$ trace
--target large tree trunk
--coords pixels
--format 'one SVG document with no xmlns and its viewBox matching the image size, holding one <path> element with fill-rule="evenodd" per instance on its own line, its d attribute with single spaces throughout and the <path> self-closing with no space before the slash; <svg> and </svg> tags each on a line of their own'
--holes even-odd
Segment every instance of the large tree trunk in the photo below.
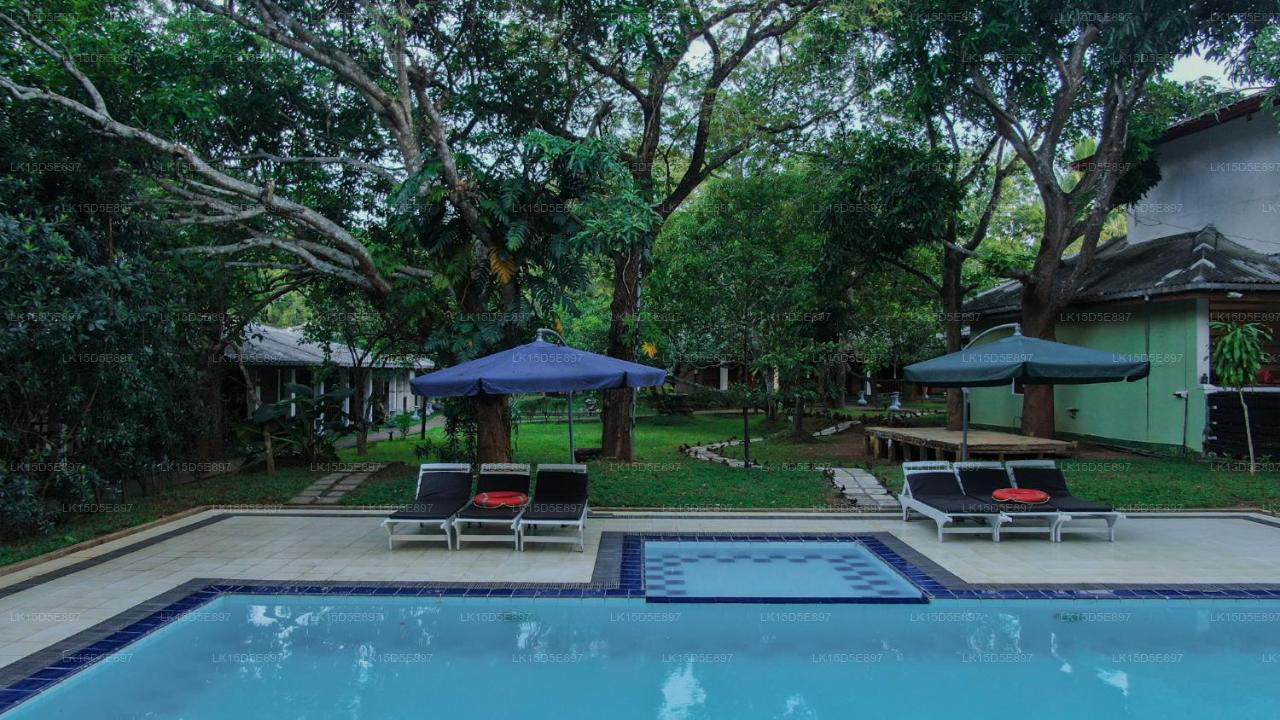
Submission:
<svg viewBox="0 0 1280 720">
<path fill-rule="evenodd" d="M 947 354 L 962 350 L 962 320 L 960 315 L 962 298 L 962 256 L 955 250 L 947 248 L 944 253 L 941 297 L 944 314 L 944 329 L 945 347 Z M 946 390 L 947 428 L 954 431 L 961 430 L 963 425 L 962 393 L 959 388 Z"/>
<path fill-rule="evenodd" d="M 261 404 L 261 395 L 260 388 L 250 372 L 243 363 L 242 349 L 237 348 L 237 362 L 246 384 L 246 402 L 248 410 L 247 416 L 251 419 Z M 263 439 L 266 470 L 267 474 L 275 474 L 275 462 L 273 445 L 268 423 L 261 426 L 261 434 Z"/>
<path fill-rule="evenodd" d="M 474 398 L 476 429 L 477 463 L 501 463 L 512 462 L 511 435 L 511 429 L 506 412 L 507 395 L 490 396 L 481 395 Z M 468 282 L 460 293 L 460 304 L 464 312 L 478 314 L 485 311 L 485 300 L 481 294 L 479 282 Z M 507 283 L 501 291 L 508 308 L 513 307 L 513 301 L 518 295 L 513 283 Z M 425 437 L 425 419 L 422 431 Z"/>
<path fill-rule="evenodd" d="M 848 363 L 842 358 L 835 368 L 834 377 L 834 383 L 837 390 L 828 401 L 828 407 L 834 410 L 842 410 L 847 398 Z"/>
<path fill-rule="evenodd" d="M 639 250 L 615 255 L 614 284 L 607 352 L 609 356 L 628 361 L 636 360 L 632 326 L 638 308 L 639 286 L 642 269 L 643 255 Z M 605 391 L 601 416 L 602 424 L 602 456 L 629 462 L 633 460 L 632 453 L 633 389 Z"/>
<path fill-rule="evenodd" d="M 477 428 L 477 463 L 507 463 L 512 462 L 509 419 L 506 413 L 507 395 L 480 395 L 475 397 L 475 405 Z"/>
<path fill-rule="evenodd" d="M 802 396 L 796 394 L 792 420 L 791 434 L 796 439 L 803 439 L 805 435 L 803 428 L 803 421 L 805 406 Z"/>
<path fill-rule="evenodd" d="M 216 352 L 211 351 L 206 359 L 203 379 L 204 385 L 201 389 L 205 414 L 203 429 L 197 438 L 196 447 L 199 457 L 205 461 L 219 461 L 225 458 L 224 440 L 227 429 L 224 415 L 225 403 L 223 396 L 223 388 L 226 377 L 226 363 L 221 354 L 222 345 L 214 341 L 212 346 Z"/>
<path fill-rule="evenodd" d="M 1051 439 L 1055 433 L 1054 402 L 1054 387 L 1050 385 L 1025 385 L 1024 389 L 1021 430 L 1024 435 Z M 1041 289 L 1031 281 L 1024 286 L 1021 326 L 1023 335 L 1048 340 L 1054 340 L 1057 308 L 1051 300 L 1044 297 L 1050 293 L 1036 292 Z"/>
<path fill-rule="evenodd" d="M 350 400 L 350 411 L 356 425 L 356 447 L 358 456 L 364 456 L 368 454 L 368 424 L 366 420 L 366 399 L 364 390 L 369 369 L 361 367 L 352 367 L 351 372 L 351 382 L 355 391 Z"/>
</svg>

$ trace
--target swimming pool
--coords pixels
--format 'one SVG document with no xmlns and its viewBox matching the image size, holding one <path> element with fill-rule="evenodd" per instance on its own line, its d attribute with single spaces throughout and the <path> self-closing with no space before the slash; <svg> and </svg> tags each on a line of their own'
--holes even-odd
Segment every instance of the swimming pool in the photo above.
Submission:
<svg viewBox="0 0 1280 720">
<path fill-rule="evenodd" d="M 1270 718 L 1280 706 L 1280 606 L 1266 601 L 940 601 L 925 605 L 822 605 L 658 604 L 616 599 L 502 599 L 226 594 L 212 600 L 3 714 L 3 720 L 177 718 L 189 720 L 435 717 L 518 718 L 658 718 L 663 720 L 892 717 L 1079 718 Z"/>
</svg>

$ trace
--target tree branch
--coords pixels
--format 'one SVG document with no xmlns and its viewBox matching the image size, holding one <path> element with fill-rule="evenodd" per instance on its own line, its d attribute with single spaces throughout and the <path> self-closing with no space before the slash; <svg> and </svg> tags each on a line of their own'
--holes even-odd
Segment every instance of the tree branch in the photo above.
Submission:
<svg viewBox="0 0 1280 720">
<path fill-rule="evenodd" d="M 354 259 L 360 271 L 361 285 L 381 294 L 390 291 L 390 286 L 378 270 L 368 250 L 345 229 L 315 210 L 277 194 L 271 183 L 262 186 L 241 180 L 215 168 L 185 145 L 168 140 L 136 127 L 119 122 L 103 109 L 92 107 L 66 96 L 39 88 L 19 84 L 7 75 L 0 75 L 0 85 L 16 99 L 24 102 L 41 101 L 59 105 L 95 123 L 107 135 L 140 143 L 160 152 L 180 158 L 212 188 L 260 205 L 264 210 L 286 221 L 297 224 L 333 242 Z M 45 42 L 36 46 L 60 63 L 81 80 L 81 84 L 91 87 L 95 104 L 102 97 L 93 83 L 76 68 L 74 61 Z M 18 24 L 5 14 L 4 22 L 12 27 Z M 31 32 L 24 32 L 23 37 L 32 38 Z"/>
</svg>

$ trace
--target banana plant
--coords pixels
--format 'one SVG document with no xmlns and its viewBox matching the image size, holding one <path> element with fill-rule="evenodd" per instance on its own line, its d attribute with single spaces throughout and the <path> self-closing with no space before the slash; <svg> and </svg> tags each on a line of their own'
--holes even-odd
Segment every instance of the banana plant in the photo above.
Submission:
<svg viewBox="0 0 1280 720">
<path fill-rule="evenodd" d="M 261 405 L 254 413 L 252 421 L 257 433 L 265 425 L 278 454 L 294 455 L 309 464 L 336 459 L 336 441 L 356 430 L 351 417 L 344 409 L 344 403 L 355 394 L 355 388 L 341 388 L 317 394 L 309 385 L 289 383 L 284 386 L 291 396 L 276 402 Z"/>
<path fill-rule="evenodd" d="M 1257 323 L 1232 323 L 1214 322 L 1210 326 L 1221 333 L 1215 342 L 1212 353 L 1213 368 L 1221 385 L 1237 392 L 1243 412 L 1249 456 L 1250 475 L 1255 474 L 1255 457 L 1248 410 L 1243 388 L 1254 385 L 1263 364 L 1265 342 L 1271 339 L 1270 330 Z"/>
</svg>

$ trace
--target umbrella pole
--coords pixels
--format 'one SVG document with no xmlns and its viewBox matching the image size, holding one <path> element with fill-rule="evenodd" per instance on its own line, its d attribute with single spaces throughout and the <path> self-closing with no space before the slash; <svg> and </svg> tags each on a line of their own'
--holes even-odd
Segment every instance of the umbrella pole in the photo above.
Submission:
<svg viewBox="0 0 1280 720">
<path fill-rule="evenodd" d="M 568 392 L 568 426 L 569 436 L 570 464 L 576 463 L 576 458 L 574 437 L 573 414 L 573 392 Z"/>
<path fill-rule="evenodd" d="M 968 461 L 968 439 L 969 417 L 969 388 L 962 386 L 962 437 L 961 454 L 960 461 Z"/>
</svg>

